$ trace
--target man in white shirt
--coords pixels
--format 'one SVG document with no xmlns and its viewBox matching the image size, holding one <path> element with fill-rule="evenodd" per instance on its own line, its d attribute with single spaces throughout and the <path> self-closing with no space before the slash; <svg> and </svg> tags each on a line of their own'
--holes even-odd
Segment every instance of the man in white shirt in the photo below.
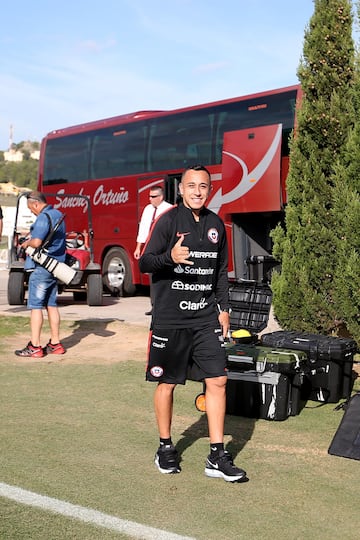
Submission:
<svg viewBox="0 0 360 540">
<path fill-rule="evenodd" d="M 155 220 L 163 213 L 173 206 L 164 200 L 164 191 L 162 186 L 154 186 L 150 188 L 149 196 L 150 202 L 144 209 L 141 218 L 138 231 L 136 247 L 134 253 L 134 258 L 138 260 L 140 258 L 142 249 L 147 240 L 151 228 Z M 151 275 L 150 277 L 150 290 L 151 304 L 153 304 L 151 281 Z M 145 313 L 150 316 L 153 311 L 149 311 Z"/>
</svg>

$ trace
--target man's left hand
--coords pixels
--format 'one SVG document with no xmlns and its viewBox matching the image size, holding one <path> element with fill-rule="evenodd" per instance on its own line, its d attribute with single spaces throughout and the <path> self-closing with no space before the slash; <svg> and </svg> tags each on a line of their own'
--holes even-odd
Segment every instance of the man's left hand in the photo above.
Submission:
<svg viewBox="0 0 360 540">
<path fill-rule="evenodd" d="M 224 311 L 220 311 L 218 318 L 220 324 L 222 328 L 222 334 L 224 338 L 225 339 L 228 335 L 229 329 L 230 331 L 230 317 L 228 312 Z"/>
</svg>

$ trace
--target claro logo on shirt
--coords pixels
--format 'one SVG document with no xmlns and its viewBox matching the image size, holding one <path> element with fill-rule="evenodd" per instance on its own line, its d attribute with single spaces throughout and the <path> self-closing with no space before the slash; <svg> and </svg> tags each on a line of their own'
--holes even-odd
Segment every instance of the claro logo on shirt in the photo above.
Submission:
<svg viewBox="0 0 360 540">
<path fill-rule="evenodd" d="M 179 303 L 179 306 L 181 310 L 197 311 L 205 308 L 208 304 L 205 299 L 206 298 L 201 298 L 200 302 L 196 302 L 186 301 L 184 300 Z"/>
</svg>

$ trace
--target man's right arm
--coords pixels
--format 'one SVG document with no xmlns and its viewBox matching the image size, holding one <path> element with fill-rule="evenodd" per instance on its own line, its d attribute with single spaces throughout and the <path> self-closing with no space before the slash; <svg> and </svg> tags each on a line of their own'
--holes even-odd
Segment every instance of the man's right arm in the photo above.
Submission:
<svg viewBox="0 0 360 540">
<path fill-rule="evenodd" d="M 49 232 L 49 222 L 44 213 L 40 213 L 37 217 L 32 227 L 30 239 L 29 237 L 21 246 L 25 249 L 29 246 L 35 248 L 40 247 L 47 236 Z"/>
<path fill-rule="evenodd" d="M 142 254 L 139 261 L 139 268 L 142 273 L 152 273 L 164 269 L 165 267 L 174 266 L 174 262 L 171 256 L 171 250 L 173 246 L 170 243 L 168 231 L 168 221 L 161 216 L 155 224 L 151 234 L 146 243 Z"/>
</svg>

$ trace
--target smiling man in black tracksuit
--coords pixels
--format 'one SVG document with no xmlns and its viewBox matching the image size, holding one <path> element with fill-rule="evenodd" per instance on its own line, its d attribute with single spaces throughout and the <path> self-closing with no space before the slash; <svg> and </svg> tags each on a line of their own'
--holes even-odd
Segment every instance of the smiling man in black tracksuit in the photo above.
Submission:
<svg viewBox="0 0 360 540">
<path fill-rule="evenodd" d="M 180 473 L 179 458 L 171 439 L 171 427 L 173 404 L 173 393 L 177 384 L 184 384 L 190 370 L 192 379 L 206 382 L 206 404 L 210 441 L 210 454 L 206 460 L 205 475 L 212 477 L 219 477 L 231 482 L 243 479 L 247 473 L 234 465 L 231 455 L 225 450 L 223 440 L 224 432 L 226 376 L 226 361 L 224 341 L 229 329 L 229 310 L 227 269 L 228 259 L 226 236 L 224 222 L 215 214 L 204 207 L 211 189 L 210 173 L 201 165 L 184 170 L 179 188 L 183 203 L 167 211 L 155 224 L 140 260 L 140 271 L 152 274 L 155 299 L 149 344 L 149 354 L 146 378 L 150 381 L 158 382 L 154 398 L 155 409 L 160 439 L 160 445 L 155 455 L 155 463 L 161 473 Z"/>
</svg>

